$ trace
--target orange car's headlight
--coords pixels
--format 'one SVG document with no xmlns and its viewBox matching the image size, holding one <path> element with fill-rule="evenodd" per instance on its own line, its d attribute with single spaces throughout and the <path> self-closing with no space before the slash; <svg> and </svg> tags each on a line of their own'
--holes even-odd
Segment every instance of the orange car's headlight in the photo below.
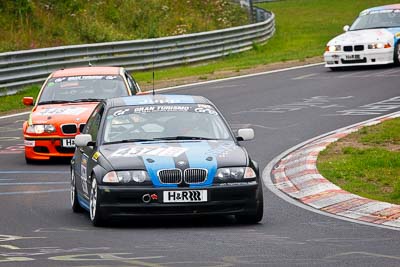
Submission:
<svg viewBox="0 0 400 267">
<path fill-rule="evenodd" d="M 32 124 L 34 125 L 29 125 L 27 128 L 26 133 L 42 134 L 43 133 L 52 133 L 56 131 L 56 129 L 54 125 L 50 124 Z"/>
</svg>

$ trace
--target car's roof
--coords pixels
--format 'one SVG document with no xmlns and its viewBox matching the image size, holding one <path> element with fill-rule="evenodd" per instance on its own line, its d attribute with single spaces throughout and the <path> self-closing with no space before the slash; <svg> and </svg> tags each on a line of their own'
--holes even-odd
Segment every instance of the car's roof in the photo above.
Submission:
<svg viewBox="0 0 400 267">
<path fill-rule="evenodd" d="M 90 75 L 119 75 L 121 69 L 120 67 L 100 66 L 96 66 L 88 67 L 90 66 L 86 67 L 80 67 L 63 69 L 56 71 L 52 73 L 52 77 L 62 77 L 71 76 Z"/>
<path fill-rule="evenodd" d="M 387 10 L 391 10 L 400 9 L 400 4 L 390 4 L 392 5 L 387 5 L 374 7 L 370 8 L 367 9 L 362 11 L 361 13 L 363 14 L 376 11 Z"/>
<path fill-rule="evenodd" d="M 112 107 L 129 106 L 148 105 L 159 104 L 157 105 L 168 104 L 213 104 L 209 100 L 204 97 L 200 96 L 184 95 L 172 95 L 156 94 L 154 95 L 150 94 L 145 95 L 139 95 L 123 97 L 110 99 L 106 100 L 107 106 Z"/>
</svg>

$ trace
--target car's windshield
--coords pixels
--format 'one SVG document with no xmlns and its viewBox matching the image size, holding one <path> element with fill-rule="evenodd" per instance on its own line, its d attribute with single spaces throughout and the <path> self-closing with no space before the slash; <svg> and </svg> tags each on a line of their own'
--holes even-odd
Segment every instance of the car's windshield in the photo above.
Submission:
<svg viewBox="0 0 400 267">
<path fill-rule="evenodd" d="M 110 109 L 106 117 L 105 128 L 103 138 L 105 143 L 144 141 L 167 140 L 211 140 L 222 139 L 226 140 L 233 139 L 225 123 L 212 106 L 201 104 L 165 104 L 161 105 L 127 106 Z"/>
<path fill-rule="evenodd" d="M 128 94 L 127 90 L 121 77 L 113 75 L 107 76 L 76 76 L 55 78 L 51 78 L 45 86 L 38 102 L 38 104 L 64 101 L 65 102 L 86 99 L 105 99 L 114 97 L 127 96 Z"/>
<path fill-rule="evenodd" d="M 380 11 L 373 11 L 360 15 L 354 22 L 350 28 L 350 31 L 366 29 L 383 28 L 400 27 L 400 10 L 382 10 Z"/>
</svg>

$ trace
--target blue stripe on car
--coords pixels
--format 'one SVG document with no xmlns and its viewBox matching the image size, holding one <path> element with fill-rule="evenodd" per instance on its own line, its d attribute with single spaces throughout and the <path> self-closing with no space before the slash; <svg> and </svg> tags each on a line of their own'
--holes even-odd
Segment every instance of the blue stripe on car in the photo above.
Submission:
<svg viewBox="0 0 400 267">
<path fill-rule="evenodd" d="M 78 201 L 81 207 L 88 211 L 90 211 L 89 206 L 89 202 L 78 193 L 77 195 L 78 199 Z"/>
<path fill-rule="evenodd" d="M 150 155 L 152 156 L 142 156 L 145 166 L 152 182 L 155 187 L 177 187 L 177 185 L 165 184 L 163 184 L 159 181 L 157 173 L 159 170 L 166 169 L 174 169 L 175 167 L 175 163 L 173 158 L 172 157 L 160 156 L 156 156 Z M 166 146 L 161 144 L 160 144 L 160 146 Z"/>
<path fill-rule="evenodd" d="M 196 187 L 207 186 L 212 185 L 214 177 L 216 173 L 217 169 L 217 165 L 216 156 L 212 154 L 212 159 L 213 160 L 209 161 L 205 159 L 210 156 L 210 152 L 211 148 L 207 141 L 199 141 L 201 142 L 189 143 L 182 143 L 181 146 L 189 149 L 185 153 L 188 159 L 190 168 L 203 168 L 208 170 L 207 180 L 203 183 L 195 185 L 191 185 L 190 187 Z"/>
</svg>

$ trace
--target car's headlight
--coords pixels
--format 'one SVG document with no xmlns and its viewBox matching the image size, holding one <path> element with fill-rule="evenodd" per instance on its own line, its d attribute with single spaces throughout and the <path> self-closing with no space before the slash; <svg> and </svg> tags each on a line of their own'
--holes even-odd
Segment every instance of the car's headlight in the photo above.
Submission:
<svg viewBox="0 0 400 267">
<path fill-rule="evenodd" d="M 368 49 L 378 49 L 389 48 L 392 46 L 388 43 L 373 43 L 368 45 Z"/>
<path fill-rule="evenodd" d="M 34 125 L 29 125 L 26 132 L 29 133 L 41 134 L 45 132 L 48 133 L 52 133 L 56 131 L 56 129 L 54 125 L 50 124 L 32 124 Z"/>
<path fill-rule="evenodd" d="M 219 168 L 215 176 L 216 180 L 220 182 L 226 182 L 234 180 L 236 181 L 244 179 L 252 179 L 256 178 L 256 174 L 252 168 L 248 167 L 232 167 L 228 168 Z"/>
<path fill-rule="evenodd" d="M 325 51 L 332 52 L 342 51 L 341 50 L 341 46 L 339 45 L 330 45 L 326 46 L 326 47 Z"/>
<path fill-rule="evenodd" d="M 103 177 L 102 181 L 106 183 L 142 183 L 149 182 L 150 178 L 147 172 L 145 171 L 139 170 L 136 170 L 132 171 L 112 171 L 108 173 Z"/>
</svg>

